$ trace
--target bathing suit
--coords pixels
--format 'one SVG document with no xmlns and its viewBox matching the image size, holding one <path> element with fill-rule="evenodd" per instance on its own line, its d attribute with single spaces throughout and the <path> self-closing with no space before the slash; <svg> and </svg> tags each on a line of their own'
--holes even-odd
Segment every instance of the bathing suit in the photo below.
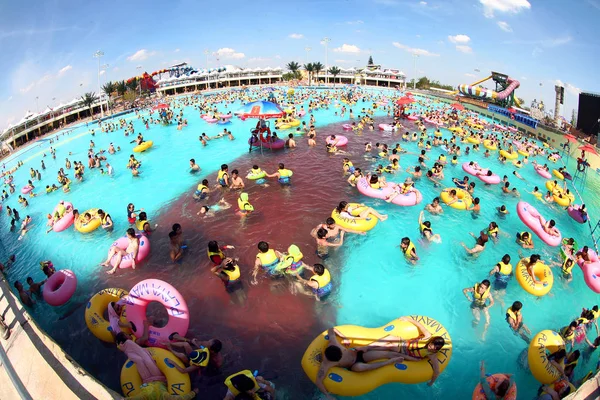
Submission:
<svg viewBox="0 0 600 400">
<path fill-rule="evenodd" d="M 355 363 L 366 363 L 363 357 L 364 353 L 364 351 L 357 351 L 356 354 L 356 359 Z"/>
</svg>

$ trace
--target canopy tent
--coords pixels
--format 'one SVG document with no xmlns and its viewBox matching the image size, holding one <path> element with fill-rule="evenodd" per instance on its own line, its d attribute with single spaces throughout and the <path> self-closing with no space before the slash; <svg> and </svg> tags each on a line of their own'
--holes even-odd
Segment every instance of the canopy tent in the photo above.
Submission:
<svg viewBox="0 0 600 400">
<path fill-rule="evenodd" d="M 256 101 L 245 104 L 235 113 L 242 118 L 262 118 L 266 119 L 271 118 L 277 118 L 281 117 L 285 114 L 283 110 L 276 104 L 271 102 L 265 101 Z"/>
</svg>

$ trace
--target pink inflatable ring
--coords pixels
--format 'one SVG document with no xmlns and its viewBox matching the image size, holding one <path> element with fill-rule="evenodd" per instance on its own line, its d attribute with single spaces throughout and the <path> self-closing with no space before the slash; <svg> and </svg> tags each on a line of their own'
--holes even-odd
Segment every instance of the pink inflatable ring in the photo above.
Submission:
<svg viewBox="0 0 600 400">
<path fill-rule="evenodd" d="M 556 247 L 561 245 L 562 237 L 559 230 L 559 236 L 553 236 L 549 234 L 544 230 L 542 225 L 546 222 L 545 220 L 535 208 L 528 203 L 521 200 L 517 205 L 517 213 L 522 222 L 534 232 L 542 241 L 551 246 Z"/>
<path fill-rule="evenodd" d="M 58 220 L 52 225 L 53 231 L 58 232 L 63 231 L 72 225 L 74 221 L 73 209 L 73 205 L 68 202 L 64 202 L 63 206 L 65 207 L 65 212 L 62 217 Z M 57 212 L 60 204 L 55 207 L 55 208 L 52 214 L 53 216 Z"/>
<path fill-rule="evenodd" d="M 29 185 L 24 186 L 21 190 L 22 195 L 23 194 L 27 194 L 31 192 L 33 189 L 33 187 Z"/>
<path fill-rule="evenodd" d="M 344 136 L 340 135 L 331 135 L 326 138 L 326 143 L 329 144 L 333 144 L 337 147 L 344 146 L 348 143 L 348 138 Z"/>
<path fill-rule="evenodd" d="M 352 125 L 350 124 L 343 124 L 342 126 L 343 130 L 348 130 L 348 131 L 353 129 Z"/>
<path fill-rule="evenodd" d="M 59 306 L 65 304 L 73 295 L 77 286 L 77 279 L 75 274 L 71 270 L 63 269 L 55 272 L 46 282 L 43 289 L 43 297 L 45 302 L 52 306 Z"/>
<path fill-rule="evenodd" d="M 392 193 L 394 184 L 389 181 L 386 186 L 380 189 L 376 189 L 372 188 L 365 177 L 363 177 L 358 180 L 356 187 L 360 193 L 366 196 L 386 200 L 384 199 Z M 399 194 L 392 199 L 391 203 L 401 206 L 413 206 L 419 204 L 422 200 L 422 194 L 416 188 L 415 190 L 404 194 Z"/>
<path fill-rule="evenodd" d="M 588 248 L 588 255 L 590 262 L 586 264 L 582 259 L 578 260 L 577 262 L 581 269 L 584 275 L 584 279 L 589 288 L 595 292 L 600 294 L 600 261 L 597 254 L 592 250 Z"/>
<path fill-rule="evenodd" d="M 150 243 L 148 238 L 143 235 L 139 234 L 135 236 L 139 239 L 139 246 L 138 253 L 135 259 L 136 264 L 144 260 L 148 255 L 150 251 Z M 129 240 L 126 236 L 118 239 L 111 245 L 111 249 L 114 245 L 115 246 L 123 250 L 126 250 L 129 244 Z M 131 254 L 126 254 L 128 255 L 123 256 L 119 265 L 119 268 L 130 268 L 132 265 L 132 258 Z M 111 264 L 114 268 L 117 258 L 115 254 L 110 261 Z M 109 250 L 110 253 L 110 247 Z"/>
<path fill-rule="evenodd" d="M 538 166 L 534 167 L 537 173 L 541 176 L 547 179 L 551 179 L 551 175 L 548 170 L 547 172 L 542 166 Z"/>
<path fill-rule="evenodd" d="M 161 347 L 163 342 L 167 341 L 170 335 L 176 332 L 181 336 L 185 336 L 189 327 L 189 311 L 186 302 L 179 292 L 169 284 L 163 281 L 155 279 L 148 279 L 138 283 L 130 290 L 129 294 L 126 298 L 127 310 L 127 320 L 138 327 L 142 327 L 144 322 L 148 305 L 154 301 L 161 303 L 165 308 L 169 316 L 167 324 L 163 327 L 150 326 L 149 331 L 148 346 Z M 137 338 L 143 334 L 142 328 L 133 333 Z"/>
<path fill-rule="evenodd" d="M 579 211 L 581 206 L 582 205 L 572 205 L 567 208 L 567 212 L 570 217 L 577 222 L 581 224 L 583 224 L 588 221 L 587 216 L 584 221 L 584 219 L 581 212 Z"/>
</svg>

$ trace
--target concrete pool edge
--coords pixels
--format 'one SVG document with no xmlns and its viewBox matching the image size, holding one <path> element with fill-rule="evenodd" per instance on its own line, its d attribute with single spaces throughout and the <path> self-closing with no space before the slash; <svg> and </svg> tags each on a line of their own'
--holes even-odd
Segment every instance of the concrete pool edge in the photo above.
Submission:
<svg viewBox="0 0 600 400">
<path fill-rule="evenodd" d="M 7 355 L 11 365 L 0 364 L 0 398 L 21 398 L 17 390 L 10 380 L 8 374 L 11 367 L 32 398 L 57 399 L 63 400 L 72 399 L 119 399 L 123 397 L 106 387 L 78 364 L 49 336 L 40 328 L 11 290 L 3 276 L 0 280 L 0 311 L 6 323 L 11 329 L 11 336 L 6 340 L 0 340 L 0 344 Z"/>
</svg>

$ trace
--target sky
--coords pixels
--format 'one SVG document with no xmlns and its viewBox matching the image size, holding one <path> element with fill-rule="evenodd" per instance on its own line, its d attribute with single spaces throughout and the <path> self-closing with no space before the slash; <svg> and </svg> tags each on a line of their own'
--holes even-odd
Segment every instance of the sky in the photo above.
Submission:
<svg viewBox="0 0 600 400">
<path fill-rule="evenodd" d="M 140 70 L 151 72 L 179 62 L 187 62 L 197 68 L 213 68 L 229 64 L 241 67 L 284 67 L 289 61 L 315 62 L 347 68 L 365 66 L 369 55 L 384 68 L 398 68 L 405 72 L 408 79 L 425 75 L 446 84 L 457 85 L 482 79 L 494 71 L 506 74 L 522 83 L 516 94 L 529 105 L 533 99 L 543 99 L 548 109 L 554 109 L 554 85 L 558 83 L 565 86 L 565 104 L 560 113 L 569 119 L 577 104 L 579 91 L 600 92 L 600 81 L 596 75 L 600 70 L 600 0 L 345 0 L 307 0 L 300 2 L 278 2 L 230 0 L 225 7 L 220 2 L 176 1 L 115 1 L 91 2 L 53 0 L 31 4 L 0 0 L 0 131 L 22 119 L 28 111 L 37 112 L 69 101 L 87 91 L 98 91 L 98 60 L 92 56 L 98 50 L 102 50 L 100 83 L 125 79 L 139 74 Z M 321 41 L 324 37 L 331 38 L 326 47 Z"/>
</svg>

